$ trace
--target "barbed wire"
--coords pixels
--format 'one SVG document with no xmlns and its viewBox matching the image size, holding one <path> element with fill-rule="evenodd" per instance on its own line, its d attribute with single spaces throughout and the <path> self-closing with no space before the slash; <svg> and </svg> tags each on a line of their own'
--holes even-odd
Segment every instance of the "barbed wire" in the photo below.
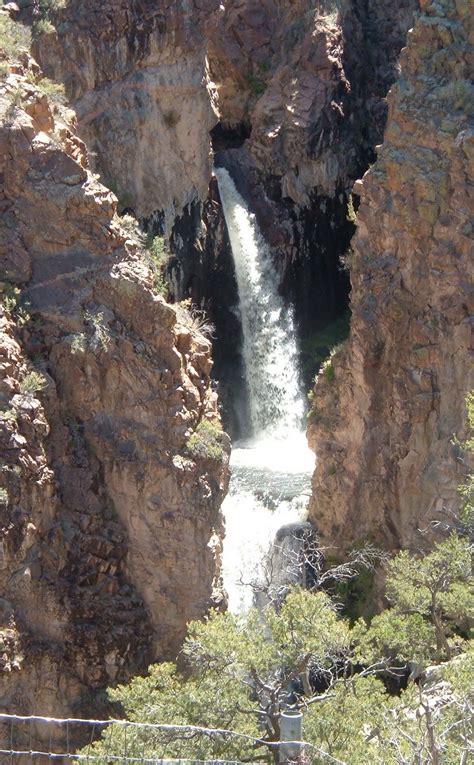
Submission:
<svg viewBox="0 0 474 765">
<path fill-rule="evenodd" d="M 112 718 L 107 720 L 76 718 L 58 718 L 35 715 L 20 715 L 0 713 L 0 725 L 10 725 L 11 735 L 10 749 L 0 749 L 0 754 L 15 757 L 48 757 L 51 762 L 63 760 L 79 762 L 103 762 L 139 763 L 143 765 L 166 765 L 194 763 L 205 763 L 209 765 L 237 765 L 238 761 L 214 759 L 205 760 L 184 758 L 170 759 L 128 756 L 128 755 L 72 753 L 69 749 L 69 727 L 75 725 L 93 727 L 92 735 L 112 725 L 122 726 L 128 728 L 170 732 L 196 734 L 237 738 L 258 745 L 263 745 L 271 749 L 282 747 L 299 747 L 303 750 L 309 748 L 332 763 L 339 765 L 347 765 L 347 763 L 334 757 L 310 742 L 296 740 L 284 741 L 270 741 L 228 729 L 179 724 L 140 722 Z M 30 745 L 30 749 L 14 749 L 13 744 L 13 723 L 42 723 L 48 725 L 60 725 L 66 727 L 67 751 L 60 753 L 36 750 Z"/>
<path fill-rule="evenodd" d="M 217 760 L 181 759 L 162 759 L 143 757 L 129 757 L 125 755 L 95 755 L 91 754 L 55 753 L 43 751 L 29 750 L 7 750 L 0 749 L 0 754 L 18 756 L 41 757 L 48 757 L 50 761 L 59 760 L 94 762 L 101 761 L 127 763 L 138 763 L 141 765 L 176 765 L 198 764 L 209 765 L 240 765 L 239 761 Z"/>
<path fill-rule="evenodd" d="M 127 763 L 138 763 L 141 765 L 245 765 L 238 761 L 232 760 L 224 760 L 178 759 L 163 759 L 143 757 L 131 757 L 124 755 L 116 755 L 106 754 L 96 755 L 92 754 L 56 753 L 32 750 L 20 750 L 0 749 L 0 754 L 31 757 L 46 757 L 53 761 L 65 760 L 77 762 L 96 762 L 101 761 Z"/>
</svg>

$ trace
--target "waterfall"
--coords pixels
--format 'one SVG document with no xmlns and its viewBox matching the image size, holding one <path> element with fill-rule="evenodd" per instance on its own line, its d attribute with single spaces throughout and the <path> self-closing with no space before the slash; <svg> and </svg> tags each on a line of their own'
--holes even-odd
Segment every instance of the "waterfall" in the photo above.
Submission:
<svg viewBox="0 0 474 765">
<path fill-rule="evenodd" d="M 278 279 L 269 248 L 252 213 L 225 169 L 218 167 L 215 171 L 232 251 L 238 289 L 243 338 L 243 353 L 252 429 L 247 438 L 234 446 L 231 458 L 232 477 L 228 495 L 223 505 L 226 529 L 223 551 L 223 577 L 231 612 L 243 612 L 256 602 L 255 593 L 267 591 L 273 580 L 272 565 L 272 545 L 278 530 L 283 526 L 305 520 L 314 456 L 307 446 L 303 430 L 304 402 L 298 367 L 298 353 L 292 312 L 284 303 L 278 292 Z M 281 570 L 276 578 L 281 584 Z"/>
<path fill-rule="evenodd" d="M 300 425 L 304 410 L 304 402 L 298 374 L 298 357 L 292 311 L 285 307 L 278 291 L 278 278 L 272 260 L 270 250 L 257 225 L 255 218 L 238 192 L 228 172 L 221 167 L 215 170 L 232 250 L 238 288 L 243 336 L 243 353 L 249 396 L 250 416 L 254 435 L 276 435 L 293 432 Z"/>
</svg>

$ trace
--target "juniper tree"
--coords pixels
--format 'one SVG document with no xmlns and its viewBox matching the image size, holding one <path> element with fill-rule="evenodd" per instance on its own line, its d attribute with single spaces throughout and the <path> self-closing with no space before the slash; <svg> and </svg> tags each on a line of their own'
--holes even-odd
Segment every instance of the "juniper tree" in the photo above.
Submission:
<svg viewBox="0 0 474 765">
<path fill-rule="evenodd" d="M 368 631 L 362 621 L 357 625 L 360 641 L 359 658 L 366 661 L 401 659 L 405 661 L 426 662 L 432 660 L 451 659 L 452 653 L 449 637 L 456 627 L 474 616 L 474 595 L 472 575 L 472 547 L 467 539 L 453 534 L 448 539 L 436 544 L 431 552 L 424 556 L 402 551 L 387 566 L 386 595 L 393 607 L 374 617 Z"/>
</svg>

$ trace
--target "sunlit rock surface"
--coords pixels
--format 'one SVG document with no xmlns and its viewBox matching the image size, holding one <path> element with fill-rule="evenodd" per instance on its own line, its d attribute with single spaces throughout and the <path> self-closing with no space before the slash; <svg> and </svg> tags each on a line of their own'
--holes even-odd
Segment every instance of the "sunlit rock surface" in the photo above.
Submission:
<svg viewBox="0 0 474 765">
<path fill-rule="evenodd" d="M 473 61 L 468 42 L 473 33 L 473 18 L 469 3 L 449 1 L 441 3 L 426 2 L 401 58 L 402 75 L 389 95 L 389 119 L 383 145 L 379 147 L 378 160 L 353 190 L 362 197 L 351 259 L 352 307 L 353 314 L 349 344 L 333 357 L 330 368 L 318 376 L 308 434 L 318 456 L 309 516 L 327 540 L 343 540 L 346 545 L 359 538 L 374 538 L 394 546 L 410 546 L 428 538 L 431 520 L 445 520 L 459 506 L 457 487 L 467 467 L 452 436 L 463 437 L 466 416 L 463 396 L 473 386 L 471 344 L 473 251 L 472 237 L 474 136 L 472 117 L 472 87 Z"/>
<path fill-rule="evenodd" d="M 85 146 L 76 136 L 73 114 L 63 106 L 53 105 L 33 79 L 42 77 L 36 64 L 25 56 L 0 83 L 0 174 L 2 178 L 0 236 L 2 307 L 0 317 L 0 392 L 1 504 L 0 629 L 8 648 L 2 660 L 2 710 L 60 716 L 79 713 L 88 717 L 97 707 L 96 691 L 146 669 L 151 660 L 177 654 L 188 620 L 201 617 L 212 603 L 219 569 L 219 508 L 226 489 L 228 440 L 222 434 L 222 459 L 192 458 L 185 444 L 201 420 L 208 418 L 219 426 L 216 394 L 210 389 L 211 343 L 193 329 L 178 322 L 175 311 L 153 289 L 153 274 L 135 238 L 122 229 L 115 213 L 117 200 L 89 171 Z"/>
</svg>

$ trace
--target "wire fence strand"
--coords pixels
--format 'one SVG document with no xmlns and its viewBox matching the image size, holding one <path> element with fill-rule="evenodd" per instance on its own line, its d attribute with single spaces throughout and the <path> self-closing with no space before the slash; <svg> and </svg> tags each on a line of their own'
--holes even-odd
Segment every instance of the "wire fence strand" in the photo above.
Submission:
<svg viewBox="0 0 474 765">
<path fill-rule="evenodd" d="M 311 750 L 328 761 L 337 765 L 347 765 L 347 763 L 334 757 L 310 742 L 302 741 L 271 741 L 224 728 L 210 728 L 201 726 L 177 724 L 140 722 L 118 719 L 103 720 L 76 718 L 58 718 L 35 715 L 19 715 L 0 713 L 0 726 L 9 726 L 9 736 L 0 738 L 1 745 L 5 746 L 9 739 L 10 748 L 0 748 L 1 762 L 7 762 L 2 755 L 9 755 L 11 765 L 21 757 L 29 757 L 31 762 L 36 758 L 47 758 L 50 762 L 121 763 L 138 763 L 142 765 L 185 765 L 205 763 L 209 765 L 238 765 L 238 761 L 221 759 L 168 758 L 130 755 L 127 751 L 127 730 L 137 729 L 181 734 L 225 737 L 243 740 L 256 745 L 263 745 L 270 749 L 292 746 L 300 747 L 302 751 Z M 108 728 L 113 731 L 112 726 L 123 726 L 125 747 L 123 754 L 108 753 L 104 754 L 89 753 L 94 740 Z M 71 726 L 90 727 L 87 745 L 88 752 L 84 753 L 84 744 L 80 747 L 82 751 L 78 753 L 71 752 Z M 32 728 L 33 724 L 49 726 L 49 751 L 33 748 L 33 739 Z M 29 724 L 29 749 L 19 746 L 15 747 L 14 725 Z M 54 725 L 65 729 L 65 743 L 66 751 L 53 753 L 51 744 Z"/>
<path fill-rule="evenodd" d="M 241 765 L 238 761 L 226 760 L 175 759 L 161 759 L 145 757 L 130 757 L 122 755 L 114 755 L 110 754 L 104 755 L 61 753 L 56 753 L 44 751 L 26 750 L 6 750 L 0 749 L 0 755 L 5 754 L 7 755 L 50 758 L 48 760 L 55 761 L 64 760 L 72 762 L 83 762 L 90 763 L 101 761 L 127 763 L 140 763 L 140 765 L 192 765 L 196 764 L 215 765 Z"/>
</svg>

